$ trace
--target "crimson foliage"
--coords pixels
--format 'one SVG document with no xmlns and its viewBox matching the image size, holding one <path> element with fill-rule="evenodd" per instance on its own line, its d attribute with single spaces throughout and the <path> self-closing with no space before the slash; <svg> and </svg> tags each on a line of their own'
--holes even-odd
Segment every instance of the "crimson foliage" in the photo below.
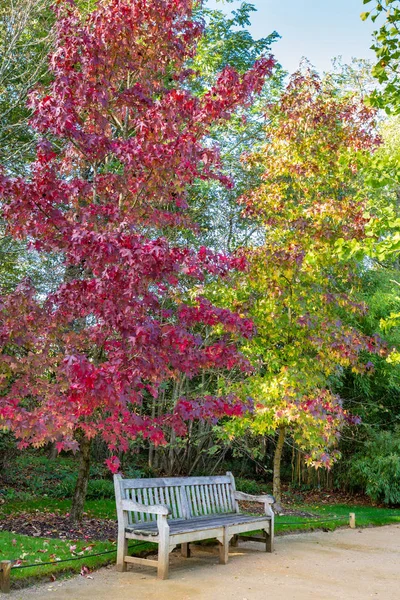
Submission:
<svg viewBox="0 0 400 600">
<path fill-rule="evenodd" d="M 186 291 L 210 277 L 225 276 L 233 268 L 243 268 L 243 260 L 214 254 L 205 247 L 196 252 L 179 241 L 181 228 L 196 227 L 187 217 L 186 188 L 198 178 L 218 180 L 228 187 L 232 183 L 221 175 L 218 150 L 205 141 L 210 125 L 227 119 L 237 107 L 248 104 L 274 69 L 272 57 L 260 60 L 242 77 L 229 67 L 221 73 L 214 87 L 198 99 L 189 92 L 189 80 L 197 75 L 186 67 L 194 54 L 203 26 L 192 17 L 193 0 L 110 0 L 83 18 L 72 2 L 60 3 L 57 9 L 57 49 L 50 58 L 53 81 L 48 91 L 36 90 L 29 96 L 33 114 L 31 125 L 40 137 L 36 161 L 31 165 L 29 178 L 10 178 L 4 171 L 0 178 L 2 212 L 10 234 L 18 239 L 28 239 L 36 251 L 57 253 L 64 257 L 65 279 L 46 299 L 39 298 L 28 281 L 20 285 L 13 294 L 0 298 L 0 384 L 0 424 L 12 429 L 23 446 L 56 441 L 58 449 L 77 449 L 77 430 L 89 437 L 101 434 L 112 451 L 127 450 L 129 440 L 141 434 L 156 443 L 163 443 L 163 425 L 167 422 L 182 434 L 187 418 L 214 418 L 248 409 L 234 397 L 178 398 L 174 413 L 151 418 L 140 408 L 148 396 L 157 397 L 164 382 L 184 377 L 191 379 L 207 368 L 248 370 L 249 365 L 234 345 L 238 337 L 252 335 L 252 323 L 227 310 L 220 310 L 199 296 L 188 303 Z M 118 470 L 118 460 L 114 457 L 108 461 L 111 469 Z"/>
</svg>

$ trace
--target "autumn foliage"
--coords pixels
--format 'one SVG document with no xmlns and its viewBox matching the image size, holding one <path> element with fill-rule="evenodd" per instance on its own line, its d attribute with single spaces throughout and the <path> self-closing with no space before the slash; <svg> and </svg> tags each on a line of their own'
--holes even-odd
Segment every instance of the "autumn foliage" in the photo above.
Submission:
<svg viewBox="0 0 400 600">
<path fill-rule="evenodd" d="M 379 336 L 368 337 L 362 334 L 357 324 L 368 309 L 359 297 L 359 266 L 355 261 L 340 259 L 340 244 L 356 242 L 364 238 L 369 219 L 366 209 L 367 197 L 361 193 L 361 170 L 379 141 L 375 135 L 374 113 L 354 97 L 340 96 L 306 66 L 293 75 L 279 103 L 269 109 L 265 145 L 262 151 L 246 158 L 248 163 L 264 167 L 263 181 L 260 187 L 241 199 L 246 215 L 251 216 L 257 225 L 262 242 L 247 250 L 249 271 L 238 275 L 236 289 L 225 292 L 229 305 L 249 312 L 257 328 L 257 335 L 246 344 L 246 353 L 257 370 L 242 385 L 244 394 L 249 394 L 255 399 L 256 413 L 236 422 L 236 434 L 250 429 L 254 434 L 264 436 L 279 430 L 289 435 L 311 465 L 329 467 L 337 456 L 337 444 L 343 424 L 355 422 L 345 409 L 334 385 L 346 369 L 362 374 L 374 370 L 371 354 L 384 353 Z"/>
<path fill-rule="evenodd" d="M 0 179 L 2 211 L 9 233 L 17 239 L 27 239 L 35 252 L 55 253 L 63 258 L 64 276 L 57 287 L 43 299 L 26 280 L 10 295 L 0 298 L 0 424 L 13 430 L 23 446 L 55 441 L 59 450 L 78 448 L 77 433 L 91 438 L 100 433 L 112 452 L 127 450 L 130 439 L 141 435 L 162 444 L 165 422 L 183 433 L 185 420 L 241 413 L 249 408 L 234 396 L 178 399 L 173 413 L 149 417 L 141 408 L 147 397 L 157 397 L 162 385 L 183 375 L 189 379 L 208 369 L 249 371 L 249 362 L 237 351 L 236 342 L 253 334 L 253 323 L 231 311 L 219 309 L 200 297 L 189 303 L 184 300 L 187 287 L 229 274 L 232 269 L 243 268 L 244 259 L 215 254 L 203 246 L 198 252 L 180 242 L 179 230 L 196 227 L 187 217 L 187 187 L 197 179 L 215 179 L 228 186 L 232 183 L 220 173 L 219 150 L 204 141 L 212 123 L 227 120 L 235 109 L 250 102 L 274 67 L 272 58 L 261 59 L 242 77 L 229 67 L 220 74 L 214 87 L 198 98 L 188 92 L 190 80 L 197 75 L 188 68 L 203 26 L 192 17 L 193 0 L 112 0 L 101 4 L 84 18 L 72 2 L 58 3 L 56 52 L 50 57 L 52 80 L 50 89 L 31 92 L 32 126 L 39 136 L 37 157 L 27 178 L 12 178 L 4 171 Z M 207 341 L 199 324 L 220 328 L 219 338 Z M 119 468 L 115 457 L 108 461 L 112 471 Z"/>
</svg>

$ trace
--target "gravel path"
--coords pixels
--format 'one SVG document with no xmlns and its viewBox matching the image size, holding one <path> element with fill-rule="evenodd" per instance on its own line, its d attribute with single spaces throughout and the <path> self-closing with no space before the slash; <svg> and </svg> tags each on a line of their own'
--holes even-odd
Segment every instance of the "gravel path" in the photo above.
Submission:
<svg viewBox="0 0 400 600">
<path fill-rule="evenodd" d="M 66 581 L 43 584 L 34 588 L 13 592 L 8 596 L 9 600 L 227 600 L 362 600 L 369 598 L 379 600 L 400 600 L 400 525 L 358 530 L 343 529 L 328 533 L 321 532 L 284 536 L 276 538 L 276 550 L 272 555 L 261 551 L 260 545 L 250 542 L 231 549 L 229 564 L 225 566 L 218 564 L 216 547 L 205 548 L 195 547 L 192 559 L 182 559 L 176 552 L 171 556 L 170 577 L 169 581 L 157 581 L 154 569 L 143 567 L 133 567 L 126 573 L 116 573 L 113 567 L 103 569 L 92 574 L 91 579 L 76 577 Z"/>
</svg>

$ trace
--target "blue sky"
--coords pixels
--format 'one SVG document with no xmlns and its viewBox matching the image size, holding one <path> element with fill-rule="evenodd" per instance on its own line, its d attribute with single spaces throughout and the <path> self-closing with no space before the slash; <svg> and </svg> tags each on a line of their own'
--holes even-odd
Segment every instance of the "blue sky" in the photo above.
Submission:
<svg viewBox="0 0 400 600">
<path fill-rule="evenodd" d="M 274 55 L 288 71 L 293 72 L 297 68 L 302 56 L 306 56 L 317 69 L 321 72 L 330 68 L 332 58 L 341 55 L 346 63 L 351 61 L 351 57 L 373 59 L 374 55 L 371 50 L 373 25 L 370 21 L 362 22 L 359 14 L 366 9 L 361 0 L 246 0 L 255 5 L 259 11 L 253 14 L 251 31 L 254 37 L 262 37 L 275 30 L 283 37 L 273 47 Z M 241 0 L 235 0 L 232 4 L 215 0 L 208 0 L 207 6 L 211 8 L 217 7 L 229 12 L 241 4 Z"/>
</svg>

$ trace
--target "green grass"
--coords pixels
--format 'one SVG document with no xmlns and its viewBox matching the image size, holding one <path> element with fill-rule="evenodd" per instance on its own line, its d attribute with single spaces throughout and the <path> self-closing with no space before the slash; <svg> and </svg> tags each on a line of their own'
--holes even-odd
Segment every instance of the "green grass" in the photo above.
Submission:
<svg viewBox="0 0 400 600">
<path fill-rule="evenodd" d="M 1 556 L 3 560 L 20 560 L 22 565 L 33 564 L 37 565 L 27 568 L 13 568 L 11 576 L 13 582 L 39 577 L 43 577 L 62 572 L 79 572 L 84 565 L 90 568 L 96 568 L 113 558 L 115 554 L 111 554 L 90 558 L 86 555 L 114 549 L 116 545 L 110 542 L 92 542 L 80 541 L 74 542 L 48 538 L 31 537 L 3 531 L 0 535 Z M 82 558 L 76 561 L 57 564 L 59 560 L 77 557 L 82 553 Z M 40 566 L 38 565 L 51 561 L 53 564 Z"/>
<path fill-rule="evenodd" d="M 31 565 L 35 566 L 21 568 L 16 565 L 11 572 L 12 587 L 20 587 L 41 578 L 46 578 L 52 575 L 71 573 L 79 573 L 83 567 L 93 570 L 115 561 L 116 553 L 116 544 L 108 541 L 87 542 L 82 540 L 74 541 L 34 537 L 16 534 L 10 532 L 2 531 L 0 535 L 0 554 L 1 560 L 21 561 L 21 565 Z M 137 544 L 137 549 L 130 547 L 130 554 L 139 554 L 156 549 L 155 544 Z M 89 556 L 95 554 L 111 550 L 114 551 L 100 556 Z M 69 558 L 76 558 L 77 560 L 65 562 L 58 562 Z M 52 564 L 40 565 L 51 561 Z"/>
<path fill-rule="evenodd" d="M 348 518 L 349 513 L 355 513 L 356 517 L 356 525 L 360 527 L 375 526 L 380 526 L 400 522 L 400 509 L 377 507 L 365 505 L 346 505 L 336 504 L 334 505 L 322 505 L 303 506 L 302 509 L 311 512 L 320 516 L 320 518 L 331 515 L 335 515 L 341 517 Z"/>
<path fill-rule="evenodd" d="M 369 506 L 351 505 L 336 505 L 312 505 L 297 507 L 300 510 L 311 513 L 316 517 L 315 521 L 311 518 L 292 516 L 277 516 L 275 520 L 275 529 L 277 533 L 285 532 L 321 529 L 333 530 L 345 526 L 349 525 L 349 513 L 356 513 L 356 527 L 381 526 L 396 523 L 400 523 L 400 509 L 392 509 Z"/>
<path fill-rule="evenodd" d="M 6 502 L 0 506 L 0 519 L 2 515 L 15 514 L 23 512 L 33 512 L 37 510 L 43 512 L 52 512 L 69 513 L 71 506 L 71 499 L 60 500 L 46 497 L 32 497 L 29 501 L 13 500 Z M 85 510 L 90 517 L 116 519 L 116 513 L 115 500 L 103 499 L 99 500 L 87 500 L 85 504 Z"/>
<path fill-rule="evenodd" d="M 94 557 L 88 555 L 116 549 L 116 544 L 108 541 L 72 541 L 47 538 L 33 537 L 0 531 L 0 560 L 17 560 L 22 558 L 23 565 L 37 563 L 37 566 L 22 569 L 16 568 L 12 569 L 11 579 L 15 587 L 28 584 L 40 578 L 70 573 L 79 573 L 83 566 L 93 570 L 115 561 L 116 556 L 115 552 Z M 65 513 L 69 512 L 71 505 L 71 500 L 59 500 L 51 498 L 34 497 L 29 502 L 17 500 L 7 502 L 0 506 L 0 518 L 9 514 L 17 514 L 23 512 L 47 511 Z M 88 500 L 86 504 L 86 511 L 90 517 L 116 519 L 115 500 L 102 500 L 92 501 Z M 131 542 L 130 554 L 139 554 L 156 549 L 156 545 L 150 543 L 138 545 L 137 550 L 132 549 L 136 542 Z M 82 550 L 82 557 L 75 561 L 59 563 L 56 559 L 76 558 Z M 40 562 L 51 562 L 51 565 L 39 566 Z M 76 546 L 72 553 L 70 547 Z M 83 551 L 84 547 L 89 549 Z"/>
<path fill-rule="evenodd" d="M 400 509 L 392 509 L 369 506 L 355 505 L 345 505 L 334 504 L 330 505 L 303 505 L 290 508 L 309 513 L 314 516 L 308 517 L 304 517 L 288 515 L 275 515 L 275 531 L 277 534 L 303 531 L 312 531 L 320 529 L 332 531 L 341 527 L 345 527 L 349 525 L 349 513 L 355 513 L 357 527 L 381 526 L 396 523 L 400 523 Z"/>
</svg>

